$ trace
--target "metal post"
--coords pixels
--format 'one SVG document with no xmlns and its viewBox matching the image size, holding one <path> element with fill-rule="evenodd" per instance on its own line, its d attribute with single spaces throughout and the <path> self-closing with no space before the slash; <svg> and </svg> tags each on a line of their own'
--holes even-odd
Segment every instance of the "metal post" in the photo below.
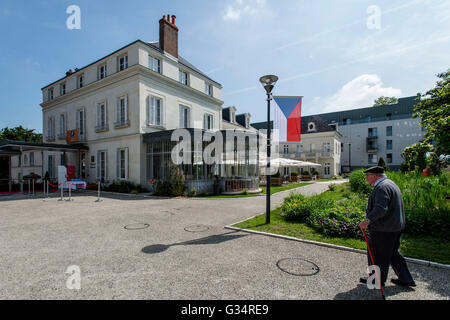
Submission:
<svg viewBox="0 0 450 320">
<path fill-rule="evenodd" d="M 35 196 L 35 186 L 34 179 L 33 177 L 32 183 L 33 197 Z"/>
<path fill-rule="evenodd" d="M 270 189 L 271 183 L 270 166 L 271 146 L 270 142 L 271 138 L 270 115 L 270 93 L 267 93 L 267 162 L 266 183 L 266 224 L 270 224 Z"/>
<path fill-rule="evenodd" d="M 70 180 L 69 185 L 69 197 L 68 201 L 72 201 L 71 198 L 71 191 L 72 183 Z"/>
<path fill-rule="evenodd" d="M 96 202 L 100 202 L 101 201 L 100 198 L 100 180 L 98 180 L 97 184 L 98 182 L 98 200 L 97 198 Z"/>
<path fill-rule="evenodd" d="M 63 201 L 63 190 L 64 186 L 61 182 L 60 186 L 61 190 L 61 195 L 59 200 L 57 201 Z"/>
</svg>

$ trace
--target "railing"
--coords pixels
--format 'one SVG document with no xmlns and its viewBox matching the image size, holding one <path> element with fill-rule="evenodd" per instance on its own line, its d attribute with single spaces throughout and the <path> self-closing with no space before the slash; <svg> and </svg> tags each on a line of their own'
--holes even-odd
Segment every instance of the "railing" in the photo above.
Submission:
<svg viewBox="0 0 450 320">
<path fill-rule="evenodd" d="M 223 192 L 227 193 L 234 192 L 240 192 L 244 190 L 244 189 L 249 190 L 258 189 L 259 187 L 259 178 L 241 178 L 238 177 L 234 178 L 222 178 L 222 182 Z"/>
<path fill-rule="evenodd" d="M 108 131 L 109 129 L 109 128 L 108 124 L 101 124 L 103 125 L 99 125 L 95 127 L 95 132 L 99 132 Z"/>
<path fill-rule="evenodd" d="M 408 119 L 412 118 L 412 115 L 404 114 L 402 115 L 391 115 L 390 118 L 384 117 L 380 117 L 372 118 L 368 119 L 366 116 L 366 118 L 354 120 L 352 119 L 350 123 L 342 122 L 344 121 L 338 122 L 338 125 L 343 125 L 341 126 L 356 124 L 367 123 L 385 121 L 399 120 L 404 119 Z"/>
<path fill-rule="evenodd" d="M 117 130 L 117 128 L 121 128 L 126 127 L 130 125 L 130 120 L 122 120 L 118 121 L 114 123 L 114 126 Z"/>
</svg>

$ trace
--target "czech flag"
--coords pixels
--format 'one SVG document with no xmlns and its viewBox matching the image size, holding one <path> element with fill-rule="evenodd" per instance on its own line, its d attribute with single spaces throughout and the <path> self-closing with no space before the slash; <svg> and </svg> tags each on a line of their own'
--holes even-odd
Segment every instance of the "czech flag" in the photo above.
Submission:
<svg viewBox="0 0 450 320">
<path fill-rule="evenodd" d="M 275 129 L 274 136 L 276 141 L 285 142 L 290 142 L 288 141 L 296 142 L 301 141 L 301 113 L 302 97 L 288 97 L 274 96 L 273 98 L 275 102 L 274 111 L 274 124 L 273 128 Z"/>
</svg>

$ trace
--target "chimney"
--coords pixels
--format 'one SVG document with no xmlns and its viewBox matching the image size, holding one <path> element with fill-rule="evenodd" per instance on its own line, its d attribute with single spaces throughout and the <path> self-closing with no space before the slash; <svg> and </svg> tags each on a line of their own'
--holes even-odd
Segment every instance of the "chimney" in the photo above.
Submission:
<svg viewBox="0 0 450 320">
<path fill-rule="evenodd" d="M 172 21 L 170 21 L 170 15 L 167 15 L 167 19 L 165 15 L 159 22 L 160 26 L 159 46 L 162 50 L 177 58 L 178 58 L 178 29 L 175 23 L 176 19 L 176 15 L 172 15 Z"/>
</svg>

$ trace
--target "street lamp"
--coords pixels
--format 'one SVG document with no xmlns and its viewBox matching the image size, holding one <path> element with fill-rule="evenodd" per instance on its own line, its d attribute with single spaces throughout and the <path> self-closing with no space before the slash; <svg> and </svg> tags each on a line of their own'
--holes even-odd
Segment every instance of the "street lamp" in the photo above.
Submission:
<svg viewBox="0 0 450 320">
<path fill-rule="evenodd" d="M 270 224 L 270 187 L 271 183 L 270 174 L 270 166 L 271 146 L 270 141 L 271 137 L 270 118 L 270 107 L 271 93 L 274 86 L 278 79 L 278 77 L 274 75 L 267 75 L 260 78 L 260 81 L 267 93 L 267 154 L 266 189 L 266 224 Z"/>
</svg>

